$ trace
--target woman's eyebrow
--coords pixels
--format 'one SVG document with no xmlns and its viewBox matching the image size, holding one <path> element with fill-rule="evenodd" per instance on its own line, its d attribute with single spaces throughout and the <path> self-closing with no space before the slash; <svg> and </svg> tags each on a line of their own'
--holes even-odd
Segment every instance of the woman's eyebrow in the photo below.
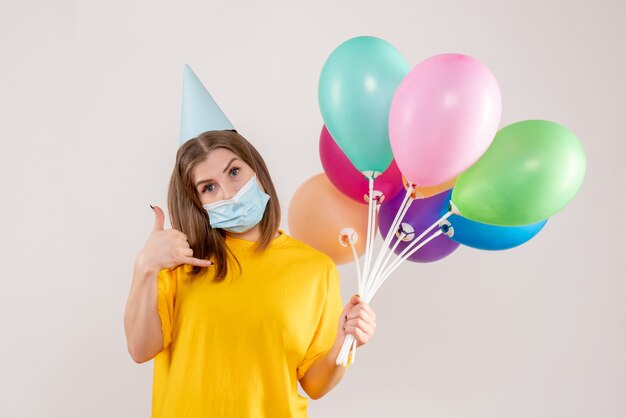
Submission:
<svg viewBox="0 0 626 418">
<path fill-rule="evenodd" d="M 224 173 L 228 170 L 230 166 L 234 161 L 238 160 L 239 159 L 235 157 L 230 160 L 223 172 Z M 212 181 L 212 179 L 207 179 L 199 181 L 198 181 L 195 186 L 197 187 L 202 184 L 205 183 Z"/>
<path fill-rule="evenodd" d="M 225 173 L 233 162 L 237 160 L 238 160 L 238 158 L 235 158 L 231 159 L 226 167 L 223 171 L 223 173 Z"/>
</svg>

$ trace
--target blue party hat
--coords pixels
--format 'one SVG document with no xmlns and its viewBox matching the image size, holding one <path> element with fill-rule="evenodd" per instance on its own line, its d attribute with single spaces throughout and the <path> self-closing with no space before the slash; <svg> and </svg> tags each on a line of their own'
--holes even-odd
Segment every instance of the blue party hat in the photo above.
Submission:
<svg viewBox="0 0 626 418">
<path fill-rule="evenodd" d="M 206 131 L 213 130 L 233 130 L 235 129 L 231 123 L 198 78 L 189 66 L 185 63 L 184 72 L 182 109 L 181 128 L 180 144 Z"/>
</svg>

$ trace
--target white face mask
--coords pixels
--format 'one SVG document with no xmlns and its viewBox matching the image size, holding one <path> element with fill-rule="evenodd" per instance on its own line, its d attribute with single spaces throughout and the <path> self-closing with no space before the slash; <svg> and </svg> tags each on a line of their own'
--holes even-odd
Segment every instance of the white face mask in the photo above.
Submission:
<svg viewBox="0 0 626 418">
<path fill-rule="evenodd" d="M 233 198 L 219 201 L 209 204 L 203 205 L 209 216 L 210 225 L 214 228 L 220 228 L 230 232 L 239 233 L 245 232 L 251 229 L 261 221 L 268 201 L 270 197 L 260 189 L 255 175 L 241 188 Z"/>
</svg>

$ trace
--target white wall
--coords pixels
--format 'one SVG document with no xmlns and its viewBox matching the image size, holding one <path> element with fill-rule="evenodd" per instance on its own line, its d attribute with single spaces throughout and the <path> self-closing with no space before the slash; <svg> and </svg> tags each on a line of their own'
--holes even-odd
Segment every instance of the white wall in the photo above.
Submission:
<svg viewBox="0 0 626 418">
<path fill-rule="evenodd" d="M 624 99 L 626 92 L 625 3 L 621 1 L 468 1 L 464 2 L 366 1 L 269 2 L 0 0 L 0 186 L 2 190 L 0 248 L 2 275 L 0 291 L 0 415 L 8 417 L 146 417 L 150 411 L 152 364 L 134 365 L 126 351 L 122 319 L 135 257 L 154 223 L 149 204 L 166 205 L 166 188 L 178 143 L 183 63 L 189 63 L 242 134 L 257 146 L 269 165 L 285 211 L 297 186 L 322 169 L 316 147 L 322 122 L 317 102 L 317 81 L 325 58 L 343 41 L 357 35 L 378 35 L 395 45 L 412 65 L 440 52 L 460 52 L 475 56 L 493 70 L 504 94 L 502 125 L 529 118 L 551 119 L 573 129 L 585 146 L 589 171 L 579 195 L 531 242 L 515 250 L 493 254 L 462 248 L 444 261 L 428 265 L 404 265 L 371 303 L 378 316 L 376 336 L 360 352 L 343 382 L 327 396 L 310 404 L 311 417 L 381 417 L 626 417 L 626 284 L 623 259 L 625 154 Z M 341 267 L 343 300 L 356 292 L 354 264 Z"/>
</svg>

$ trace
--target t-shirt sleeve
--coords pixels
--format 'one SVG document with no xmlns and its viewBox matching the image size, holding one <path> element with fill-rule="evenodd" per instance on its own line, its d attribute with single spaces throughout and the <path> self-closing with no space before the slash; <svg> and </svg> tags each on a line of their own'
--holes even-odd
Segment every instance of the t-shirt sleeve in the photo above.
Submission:
<svg viewBox="0 0 626 418">
<path fill-rule="evenodd" d="M 331 262 L 328 268 L 326 294 L 324 305 L 320 319 L 312 340 L 303 360 L 299 364 L 297 370 L 297 377 L 299 381 L 306 373 L 312 364 L 320 357 L 327 353 L 332 347 L 336 338 L 340 316 L 343 309 L 340 290 L 339 275 L 337 270 L 335 264 Z"/>
<path fill-rule="evenodd" d="M 174 306 L 177 286 L 176 275 L 176 269 L 165 268 L 159 271 L 157 278 L 157 306 L 158 314 L 160 319 L 163 336 L 163 349 L 167 348 L 171 342 L 172 334 L 172 326 L 174 314 Z"/>
</svg>

